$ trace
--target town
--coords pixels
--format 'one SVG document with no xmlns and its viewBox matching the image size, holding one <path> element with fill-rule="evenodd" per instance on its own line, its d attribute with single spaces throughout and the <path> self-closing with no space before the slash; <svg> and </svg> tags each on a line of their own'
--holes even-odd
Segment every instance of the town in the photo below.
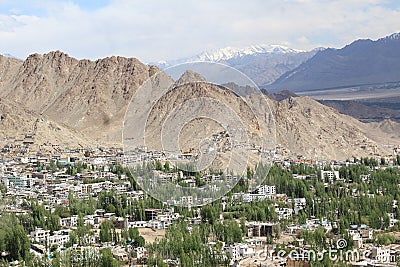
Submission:
<svg viewBox="0 0 400 267">
<path fill-rule="evenodd" d="M 400 148 L 394 148 L 392 155 L 349 159 L 345 161 L 318 161 L 303 159 L 276 158 L 264 182 L 254 190 L 250 190 L 249 183 L 254 170 L 247 169 L 247 176 L 235 177 L 219 172 L 207 173 L 182 171 L 167 160 L 162 152 L 142 150 L 136 157 L 144 157 L 155 166 L 149 175 L 164 184 L 171 182 L 176 186 L 200 187 L 212 182 L 234 181 L 235 186 L 228 193 L 211 204 L 198 206 L 190 196 L 164 202 L 150 196 L 138 184 L 138 177 L 127 167 L 123 149 L 117 148 L 68 148 L 53 144 L 33 150 L 27 134 L 11 146 L 9 141 L 1 148 L 0 181 L 1 196 L 0 201 L 0 266 L 72 266 L 130 266 L 317 266 L 316 262 L 324 261 L 324 266 L 398 266 L 400 247 L 398 203 L 400 199 Z"/>
</svg>

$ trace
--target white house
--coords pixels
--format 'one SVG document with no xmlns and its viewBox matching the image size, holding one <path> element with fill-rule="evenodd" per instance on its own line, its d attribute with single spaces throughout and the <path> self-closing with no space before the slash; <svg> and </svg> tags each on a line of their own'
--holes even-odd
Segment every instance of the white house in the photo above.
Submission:
<svg viewBox="0 0 400 267">
<path fill-rule="evenodd" d="M 334 180 L 336 180 L 340 179 L 339 175 L 339 171 L 327 171 L 321 170 L 321 177 L 322 181 L 330 181 L 328 182 L 333 183 Z"/>
<path fill-rule="evenodd" d="M 258 188 L 258 194 L 263 195 L 272 195 L 276 194 L 276 186 L 272 186 L 264 185 Z"/>
</svg>

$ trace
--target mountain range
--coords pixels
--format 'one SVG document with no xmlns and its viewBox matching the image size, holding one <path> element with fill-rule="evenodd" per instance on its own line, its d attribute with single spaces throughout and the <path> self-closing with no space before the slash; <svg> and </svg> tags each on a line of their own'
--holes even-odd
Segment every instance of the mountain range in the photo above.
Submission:
<svg viewBox="0 0 400 267">
<path fill-rule="evenodd" d="M 154 64 L 161 68 L 165 68 L 179 64 L 190 62 L 216 62 L 224 64 L 237 69 L 251 78 L 259 87 L 271 83 L 285 73 L 295 68 L 324 48 L 319 48 L 309 51 L 299 50 L 279 45 L 254 45 L 244 48 L 227 47 L 210 51 L 206 51 L 192 57 L 188 57 L 169 61 L 161 61 Z"/>
<path fill-rule="evenodd" d="M 110 146 L 121 146 L 121 135 L 125 111 L 133 95 L 141 84 L 160 70 L 154 66 L 148 66 L 134 58 L 110 57 L 93 61 L 75 59 L 60 51 L 55 51 L 43 55 L 33 54 L 24 61 L 0 56 L 0 138 L 14 140 L 19 135 L 31 134 L 39 147 L 47 143 L 76 144 L 83 146 L 103 145 Z M 281 153 L 285 155 L 301 155 L 310 158 L 347 158 L 354 155 L 365 156 L 384 151 L 381 142 L 398 142 L 397 133 L 389 131 L 397 127 L 385 127 L 385 132 L 377 125 L 364 124 L 351 117 L 341 114 L 332 108 L 324 106 L 309 97 L 291 97 L 278 101 L 268 98 L 268 104 L 272 109 L 276 122 L 277 141 L 280 145 Z M 161 98 L 157 107 L 160 115 L 168 112 L 172 100 L 191 98 L 194 93 L 189 90 L 175 90 L 176 95 Z M 187 133 L 203 133 L 204 125 L 193 123 Z M 221 94 L 228 103 L 238 102 L 236 94 Z M 208 90 L 197 90 L 196 97 L 206 97 L 210 94 Z M 149 119 L 149 127 L 157 128 L 158 117 L 154 116 L 154 125 Z M 237 110 L 245 110 L 239 106 Z M 211 126 L 210 131 L 216 130 Z"/>
<path fill-rule="evenodd" d="M 229 60 L 234 58 L 238 58 L 250 55 L 263 54 L 267 53 L 270 54 L 278 54 L 297 53 L 306 52 L 306 51 L 294 49 L 285 46 L 277 45 L 253 45 L 248 47 L 242 48 L 231 47 L 227 47 L 219 49 L 215 49 L 210 51 L 205 51 L 192 57 L 188 57 L 174 60 L 166 61 L 160 61 L 159 64 L 163 66 L 169 66 L 173 65 L 187 62 L 204 61 L 219 62 L 217 61 Z"/>
<path fill-rule="evenodd" d="M 80 132 L 94 141 L 99 140 L 103 141 L 121 143 L 121 122 L 125 114 L 125 107 L 130 100 L 137 87 L 147 79 L 156 68 L 147 66 L 134 58 L 110 57 L 94 61 L 75 59 L 59 51 L 55 51 L 43 55 L 35 54 L 31 55 L 24 61 L 12 58 L 0 57 L 0 99 L 5 103 L 31 112 L 33 116 L 51 121 Z M 0 123 L 4 124 L 12 118 L 12 112 Z M 2 129 L 9 130 L 7 126 Z M 21 122 L 21 126 L 26 123 Z"/>
<path fill-rule="evenodd" d="M 381 143 L 397 144 L 400 140 L 398 123 L 386 119 L 398 119 L 400 98 L 397 80 L 400 75 L 399 51 L 400 35 L 395 34 L 375 41 L 358 40 L 341 49 L 318 49 L 307 52 L 280 46 L 255 46 L 244 49 L 231 48 L 199 55 L 189 60 L 213 60 L 240 68 L 260 84 L 274 81 L 267 89 L 293 89 L 296 93 L 289 91 L 266 93 L 268 102 L 276 121 L 277 140 L 282 154 L 290 156 L 302 155 L 311 158 L 346 158 L 356 155 L 366 156 L 381 152 L 386 149 Z M 96 60 L 77 60 L 60 51 L 54 51 L 43 55 L 33 54 L 24 60 L 0 55 L 0 140 L 16 140 L 21 135 L 32 134 L 38 146 L 50 143 L 87 146 L 105 145 L 110 146 L 121 146 L 124 115 L 132 97 L 140 86 L 156 73 L 161 71 L 159 67 L 144 64 L 137 59 L 114 56 Z M 367 98 L 354 101 L 329 101 L 321 99 L 319 103 L 311 98 L 297 95 L 318 90 L 322 97 L 327 97 L 332 91 L 323 88 L 363 83 L 374 83 L 358 87 L 371 95 Z M 176 101 L 196 96 L 220 95 L 203 89 L 192 92 L 193 88 L 180 86 L 187 76 L 177 79 L 174 84 L 181 87 L 168 97 L 161 98 L 157 107 L 161 115 L 168 112 Z M 219 128 L 215 125 L 203 125 L 197 121 L 184 130 L 190 137 L 181 139 L 188 145 L 192 134 L 204 132 L 206 135 Z M 221 94 L 225 103 L 239 103 L 235 94 Z M 149 121 L 150 129 L 159 129 L 157 113 L 153 120 L 154 124 Z M 383 97 L 376 95 L 376 91 L 386 91 L 393 93 Z M 185 74 L 191 77 L 198 77 L 197 73 Z M 371 121 L 371 117 L 374 123 L 363 123 L 358 120 Z M 355 92 L 354 87 L 345 90 Z M 246 110 L 239 105 L 238 110 Z"/>
<path fill-rule="evenodd" d="M 196 56 L 161 62 L 155 64 L 161 68 L 165 68 L 173 65 L 187 62 L 206 61 L 222 63 L 235 68 L 247 75 L 260 87 L 272 93 L 284 90 L 299 92 L 303 95 L 308 95 L 320 99 L 336 99 L 369 98 L 368 92 L 378 89 L 374 94 L 383 92 L 387 95 L 393 96 L 393 92 L 388 89 L 400 87 L 400 33 L 395 33 L 377 40 L 359 39 L 340 49 L 332 48 L 318 48 L 308 51 L 298 50 L 278 45 L 256 45 L 241 49 L 229 47 L 200 53 Z M 353 92 L 357 91 L 357 94 L 349 94 L 349 89 Z M 328 90 L 332 97 L 327 95 Z"/>
<path fill-rule="evenodd" d="M 369 39 L 357 40 L 350 44 L 340 49 L 335 49 L 331 48 L 320 51 L 314 56 L 297 67 L 287 72 L 279 78 L 268 87 L 269 91 L 289 90 L 294 92 L 343 88 L 398 82 L 400 81 L 400 34 L 396 33 L 374 41 Z"/>
<path fill-rule="evenodd" d="M 10 58 L 16 58 L 16 57 L 8 53 L 3 53 L 5 54 L 0 54 L 2 56 Z"/>
</svg>

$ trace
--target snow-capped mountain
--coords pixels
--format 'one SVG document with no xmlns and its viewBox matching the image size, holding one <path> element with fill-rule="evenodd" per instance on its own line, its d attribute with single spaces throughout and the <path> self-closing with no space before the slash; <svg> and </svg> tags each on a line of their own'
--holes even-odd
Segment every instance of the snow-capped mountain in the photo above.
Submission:
<svg viewBox="0 0 400 267">
<path fill-rule="evenodd" d="M 279 54 L 293 53 L 304 52 L 304 51 L 292 49 L 284 46 L 276 45 L 254 45 L 244 48 L 228 47 L 207 52 L 204 52 L 190 59 L 200 61 L 211 61 L 216 62 L 250 55 L 266 53 Z"/>
<path fill-rule="evenodd" d="M 400 40 L 400 33 L 394 33 L 390 35 L 382 38 L 377 41 L 381 40 L 379 41 L 386 40 Z"/>
<path fill-rule="evenodd" d="M 161 61 L 154 64 L 162 68 L 165 68 L 179 64 L 190 62 L 195 62 L 199 61 L 204 62 L 206 61 L 223 63 L 235 68 L 249 76 L 256 84 L 261 85 L 269 84 L 279 77 L 282 74 L 295 68 L 321 50 L 320 48 L 310 51 L 299 50 L 280 45 L 255 45 L 244 48 L 229 47 L 203 52 L 194 56 L 175 60 L 165 61 Z"/>
<path fill-rule="evenodd" d="M 230 60 L 239 58 L 251 55 L 264 54 L 292 54 L 306 52 L 306 51 L 294 49 L 285 46 L 279 45 L 254 45 L 247 47 L 243 48 L 229 47 L 222 48 L 209 51 L 205 51 L 194 56 L 167 61 L 160 61 L 156 64 L 161 67 L 166 67 L 178 64 L 187 62 L 206 61 L 217 62 Z"/>
<path fill-rule="evenodd" d="M 8 58 L 13 58 L 18 59 L 16 57 L 8 53 L 0 53 L 0 55 Z"/>
</svg>

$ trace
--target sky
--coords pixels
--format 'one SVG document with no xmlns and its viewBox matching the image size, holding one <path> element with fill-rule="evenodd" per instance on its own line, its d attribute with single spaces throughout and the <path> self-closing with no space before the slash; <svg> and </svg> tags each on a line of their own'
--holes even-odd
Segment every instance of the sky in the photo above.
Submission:
<svg viewBox="0 0 400 267">
<path fill-rule="evenodd" d="M 378 0 L 198 0 L 90 0 L 86 1 L 42 0 L 0 0 L 0 54 L 9 54 L 22 59 L 33 53 L 46 53 L 50 51 L 59 50 L 79 59 L 96 59 L 114 55 L 129 57 L 135 57 L 144 62 L 155 62 L 192 56 L 204 51 L 230 46 L 241 48 L 257 44 L 278 44 L 297 49 L 309 50 L 318 47 L 330 47 L 339 48 L 359 38 L 377 39 L 400 31 L 400 1 Z"/>
</svg>

